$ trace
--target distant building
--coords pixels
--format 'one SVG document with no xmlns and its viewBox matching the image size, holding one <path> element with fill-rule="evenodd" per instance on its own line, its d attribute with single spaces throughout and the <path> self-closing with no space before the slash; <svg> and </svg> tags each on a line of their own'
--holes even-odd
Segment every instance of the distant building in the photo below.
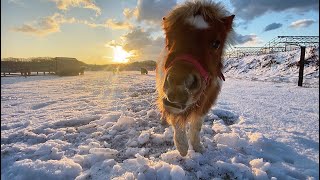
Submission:
<svg viewBox="0 0 320 180">
<path fill-rule="evenodd" d="M 5 73 L 17 73 L 21 72 L 21 74 L 25 74 L 26 72 L 29 76 L 32 72 L 43 72 L 45 75 L 45 72 L 54 73 L 61 76 L 64 76 L 84 74 L 85 66 L 84 68 L 85 63 L 79 61 L 75 58 L 65 57 L 56 57 L 54 58 L 34 58 L 28 61 L 22 60 L 18 60 L 15 58 L 10 59 L 5 61 L 1 60 L 1 74 L 2 72 L 5 76 Z"/>
<path fill-rule="evenodd" d="M 56 57 L 54 58 L 55 64 L 55 73 L 58 75 L 62 75 L 60 76 L 67 75 L 79 75 L 79 73 L 83 74 L 84 68 L 82 65 L 84 64 L 82 63 L 75 58 L 63 57 Z"/>
</svg>

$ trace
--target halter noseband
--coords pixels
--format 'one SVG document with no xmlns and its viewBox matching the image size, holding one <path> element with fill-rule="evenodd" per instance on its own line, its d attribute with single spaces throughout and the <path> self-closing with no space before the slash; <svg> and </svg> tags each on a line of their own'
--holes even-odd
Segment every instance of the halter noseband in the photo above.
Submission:
<svg viewBox="0 0 320 180">
<path fill-rule="evenodd" d="M 183 61 L 191 63 L 197 70 L 200 74 L 202 79 L 203 79 L 206 84 L 208 84 L 211 79 L 211 77 L 208 71 L 201 65 L 197 59 L 192 56 L 188 54 L 183 54 L 174 58 L 168 66 L 167 68 L 168 68 L 173 65 L 174 62 L 179 61 Z M 224 75 L 223 75 L 221 71 L 218 75 L 218 76 L 221 80 L 225 81 Z"/>
</svg>

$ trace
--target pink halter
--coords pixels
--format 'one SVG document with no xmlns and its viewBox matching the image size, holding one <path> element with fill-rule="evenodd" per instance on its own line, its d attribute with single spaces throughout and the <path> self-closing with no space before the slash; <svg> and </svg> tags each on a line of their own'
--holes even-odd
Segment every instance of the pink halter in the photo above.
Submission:
<svg viewBox="0 0 320 180">
<path fill-rule="evenodd" d="M 174 58 L 171 62 L 168 67 L 169 67 L 176 61 L 185 61 L 190 63 L 194 65 L 194 66 L 198 71 L 205 82 L 207 84 L 210 80 L 211 78 L 209 74 L 205 69 L 199 62 L 199 61 L 192 56 L 188 54 L 183 54 Z M 224 81 L 225 81 L 224 75 L 223 75 L 221 71 L 219 75 L 217 76 Z"/>
</svg>

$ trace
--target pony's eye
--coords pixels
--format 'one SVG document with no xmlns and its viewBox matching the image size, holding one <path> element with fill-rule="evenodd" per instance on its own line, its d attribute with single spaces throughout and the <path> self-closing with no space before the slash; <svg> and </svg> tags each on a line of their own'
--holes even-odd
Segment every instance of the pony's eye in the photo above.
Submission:
<svg viewBox="0 0 320 180">
<path fill-rule="evenodd" d="M 218 49 L 220 46 L 220 41 L 218 40 L 214 41 L 211 43 L 211 48 Z"/>
</svg>

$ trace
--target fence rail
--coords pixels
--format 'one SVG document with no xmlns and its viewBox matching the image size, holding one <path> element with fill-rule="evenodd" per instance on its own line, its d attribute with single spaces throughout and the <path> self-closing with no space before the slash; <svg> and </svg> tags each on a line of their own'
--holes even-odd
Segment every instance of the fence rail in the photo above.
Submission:
<svg viewBox="0 0 320 180">
<path fill-rule="evenodd" d="M 254 55 L 269 54 L 279 52 L 284 52 L 299 49 L 299 46 L 312 47 L 319 47 L 319 36 L 277 36 L 263 46 L 259 47 L 232 47 L 228 50 L 225 52 L 224 56 L 225 58 L 236 57 L 241 57 L 250 55 Z"/>
</svg>

